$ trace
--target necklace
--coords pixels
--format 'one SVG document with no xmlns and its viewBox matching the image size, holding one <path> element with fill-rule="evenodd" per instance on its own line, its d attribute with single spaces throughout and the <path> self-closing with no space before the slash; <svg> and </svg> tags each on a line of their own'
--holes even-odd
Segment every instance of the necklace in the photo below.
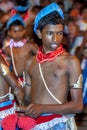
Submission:
<svg viewBox="0 0 87 130">
<path fill-rule="evenodd" d="M 20 47 L 24 46 L 24 45 L 27 41 L 27 39 L 23 39 L 22 41 L 15 42 L 12 38 L 9 43 L 10 44 L 10 48 L 13 47 Z"/>
<path fill-rule="evenodd" d="M 43 47 L 41 47 L 37 53 L 36 58 L 39 63 L 43 63 L 47 61 L 53 61 L 57 56 L 61 55 L 64 51 L 63 47 L 61 46 L 59 47 L 54 51 L 46 53 L 45 55 L 42 50 L 43 50 Z"/>
</svg>

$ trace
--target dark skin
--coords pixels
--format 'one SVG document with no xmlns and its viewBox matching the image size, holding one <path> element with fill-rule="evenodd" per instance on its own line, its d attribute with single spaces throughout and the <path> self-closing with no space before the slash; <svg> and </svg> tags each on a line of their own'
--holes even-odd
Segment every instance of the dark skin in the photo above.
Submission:
<svg viewBox="0 0 87 130">
<path fill-rule="evenodd" d="M 24 46 L 20 47 L 14 47 L 12 48 L 14 57 L 15 65 L 19 76 L 21 76 L 23 71 L 24 71 L 27 64 L 28 60 L 30 61 L 32 58 L 32 56 L 36 54 L 38 47 L 37 45 L 33 43 L 27 42 Z M 8 32 L 9 37 L 12 39 L 16 42 L 22 41 L 25 37 L 25 30 L 22 25 L 17 25 L 19 26 L 12 26 L 10 30 Z M 5 48 L 5 52 L 7 55 L 8 56 L 11 58 L 10 47 L 8 46 Z"/>
<path fill-rule="evenodd" d="M 21 105 L 19 106 L 23 105 L 23 97 L 24 99 L 23 95 L 24 96 L 22 87 L 18 82 L 14 75 L 9 71 L 8 72 L 9 68 L 9 67 L 6 63 L 1 54 L 0 55 L 0 97 L 4 96 L 5 95 L 9 92 L 9 87 L 11 87 L 12 92 L 14 95 L 17 101 L 18 105 Z M 3 67 L 1 65 L 3 64 L 4 65 L 6 69 L 4 70 L 7 70 L 7 74 L 5 75 L 3 75 L 3 69 L 2 71 Z M 4 98 L 0 98 L 0 102 L 4 101 L 9 99 L 8 96 Z"/>
<path fill-rule="evenodd" d="M 82 55 L 83 52 L 83 48 L 86 46 L 87 40 L 87 31 L 84 31 L 84 37 L 81 45 L 79 49 L 79 50 L 76 55 L 77 55 L 77 56 L 80 60 L 81 62 L 82 58 L 83 53 Z"/>
<path fill-rule="evenodd" d="M 38 47 L 37 45 L 33 43 L 28 42 L 26 43 L 21 47 L 13 47 L 12 50 L 14 59 L 14 63 L 16 67 L 17 72 L 19 77 L 23 75 L 23 72 L 27 73 L 26 72 L 29 65 L 32 61 L 33 56 L 36 55 Z M 21 25 L 17 26 L 11 26 L 10 30 L 8 32 L 9 37 L 13 39 L 15 42 L 22 41 L 25 37 L 25 28 Z M 31 90 L 29 90 L 30 88 L 31 87 L 28 86 L 24 87 L 24 95 L 27 95 L 23 97 L 25 97 L 25 104 L 29 104 L 29 93 L 27 93 Z M 8 58 L 10 58 L 10 62 L 9 60 L 10 64 L 12 62 L 11 51 L 9 46 L 7 46 L 4 50 Z M 28 78 L 27 74 L 26 77 L 27 78 Z M 27 102 L 26 100 L 27 97 Z M 13 70 L 14 72 L 14 69 Z M 28 84 L 28 81 L 27 82 Z"/>
<path fill-rule="evenodd" d="M 28 16 L 26 19 L 25 21 L 24 19 L 26 26 L 26 37 L 28 37 L 31 42 L 33 38 L 32 36 L 33 30 L 33 24 L 36 14 L 31 10 L 27 10 L 27 11 L 21 14 L 20 12 L 17 12 L 23 19 L 27 12 Z M 3 25 L 3 27 L 10 18 L 11 16 L 11 11 L 7 12 L 6 14 L 4 14 L 0 17 L 0 21 Z"/>
<path fill-rule="evenodd" d="M 54 113 L 63 115 L 64 114 L 68 114 L 77 113 L 81 112 L 83 107 L 82 98 L 82 90 L 81 88 L 75 89 L 70 87 L 77 83 L 78 77 L 80 76 L 81 72 L 80 64 L 78 59 L 74 56 L 72 56 L 68 53 L 65 51 L 64 53 L 59 56 L 54 60 L 51 62 L 45 62 L 41 64 L 42 71 L 46 82 L 48 86 L 48 87 L 55 97 L 60 100 L 62 104 L 57 103 L 50 95 L 47 91 L 43 83 L 39 70 L 38 63 L 36 60 L 36 58 L 34 58 L 32 63 L 29 68 L 29 74 L 31 78 L 31 101 L 30 99 L 31 104 L 27 107 L 22 107 L 17 109 L 17 111 L 24 112 L 24 114 L 32 117 L 36 118 L 42 114 L 43 113 Z M 55 51 L 61 44 L 63 37 L 63 25 L 61 24 L 53 25 L 47 24 L 42 31 L 38 30 L 37 29 L 37 34 L 40 39 L 42 39 L 43 47 L 43 52 L 46 53 L 51 51 Z M 67 100 L 68 94 L 69 90 L 70 91 L 71 99 L 70 101 Z"/>
</svg>

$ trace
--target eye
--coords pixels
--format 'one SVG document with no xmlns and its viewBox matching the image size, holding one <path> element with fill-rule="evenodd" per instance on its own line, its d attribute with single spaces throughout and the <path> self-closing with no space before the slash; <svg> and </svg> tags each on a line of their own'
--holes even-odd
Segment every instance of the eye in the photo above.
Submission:
<svg viewBox="0 0 87 130">
<path fill-rule="evenodd" d="M 63 35 L 63 32 L 58 32 L 57 35 Z"/>
<path fill-rule="evenodd" d="M 52 35 L 52 32 L 47 32 L 47 35 Z"/>
</svg>

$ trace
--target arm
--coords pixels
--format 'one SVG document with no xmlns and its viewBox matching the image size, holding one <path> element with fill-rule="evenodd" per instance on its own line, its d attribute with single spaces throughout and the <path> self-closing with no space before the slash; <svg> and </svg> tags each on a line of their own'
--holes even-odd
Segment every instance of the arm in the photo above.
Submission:
<svg viewBox="0 0 87 130">
<path fill-rule="evenodd" d="M 0 57 L 0 74 L 7 82 L 11 87 L 14 94 L 17 100 L 19 105 L 23 105 L 23 94 L 24 96 L 22 88 L 20 85 L 19 83 L 18 85 L 18 82 L 16 78 L 14 76 L 9 70 L 9 68 L 6 64 L 2 57 Z"/>
<path fill-rule="evenodd" d="M 0 19 L 0 21 L 3 25 L 4 24 L 8 21 L 11 16 L 11 13 L 9 12 L 4 14 L 3 14 Z"/>
<path fill-rule="evenodd" d="M 82 81 L 81 77 L 79 77 L 81 73 L 80 63 L 79 62 L 77 58 L 75 57 L 71 57 L 71 59 L 68 59 L 71 61 L 67 64 L 69 64 L 69 71 L 70 83 L 70 88 L 71 100 L 66 102 L 62 104 L 31 104 L 26 108 L 27 107 L 19 108 L 17 109 L 20 111 L 26 112 L 25 113 L 25 114 L 35 118 L 39 116 L 40 114 L 45 113 L 54 113 L 63 115 L 66 114 L 70 114 L 79 113 L 81 112 L 83 108 L 82 95 L 82 88 L 81 90 L 82 85 Z M 71 87 L 72 86 L 75 84 L 76 84 L 78 85 L 76 86 L 80 85 L 79 86 L 78 88 Z M 76 81 L 79 81 L 79 84 L 76 83 L 78 82 Z"/>
<path fill-rule="evenodd" d="M 31 85 L 30 78 L 26 70 L 25 75 L 25 86 L 23 87 L 24 95 L 24 103 L 25 105 L 29 105 L 30 104 L 31 94 Z"/>
<path fill-rule="evenodd" d="M 83 36 L 83 40 L 79 50 L 77 54 L 77 56 L 81 61 L 82 55 L 82 53 L 83 49 L 87 42 L 87 32 L 86 30 Z"/>
</svg>

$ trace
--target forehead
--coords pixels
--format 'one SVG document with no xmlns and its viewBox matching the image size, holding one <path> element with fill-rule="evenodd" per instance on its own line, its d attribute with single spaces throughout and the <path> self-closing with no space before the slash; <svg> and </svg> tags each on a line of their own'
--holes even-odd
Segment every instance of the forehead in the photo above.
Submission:
<svg viewBox="0 0 87 130">
<path fill-rule="evenodd" d="M 17 31 L 23 29 L 23 26 L 21 25 L 17 25 L 19 26 L 11 26 L 11 30 L 10 28 L 11 32 L 13 30 Z"/>
<path fill-rule="evenodd" d="M 56 31 L 63 31 L 64 26 L 61 24 L 60 24 L 52 25 L 54 24 L 50 25 L 52 24 L 47 24 L 44 28 L 43 30 L 47 31 L 51 31 L 55 32 Z"/>
</svg>

